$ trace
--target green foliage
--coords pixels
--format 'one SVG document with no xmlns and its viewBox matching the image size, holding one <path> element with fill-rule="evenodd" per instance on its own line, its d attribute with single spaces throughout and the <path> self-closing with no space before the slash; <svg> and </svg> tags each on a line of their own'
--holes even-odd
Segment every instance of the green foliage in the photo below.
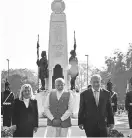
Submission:
<svg viewBox="0 0 132 138">
<path fill-rule="evenodd" d="M 110 130 L 108 136 L 109 137 L 124 137 L 123 133 L 118 131 L 119 130 L 114 129 L 112 130 Z"/>
<path fill-rule="evenodd" d="M 124 101 L 125 95 L 126 90 L 127 82 L 132 76 L 132 44 L 130 44 L 130 45 L 127 52 L 126 53 L 122 53 L 119 49 L 116 49 L 111 57 L 106 57 L 105 59 L 105 63 L 107 66 L 106 70 L 101 71 L 101 75 L 105 83 L 106 84 L 110 78 L 115 87 L 114 86 L 114 90 L 118 93 L 118 100 L 120 101 Z"/>
<path fill-rule="evenodd" d="M 127 69 L 132 69 L 132 45 L 131 43 L 128 49 L 128 51 L 126 55 L 126 63 Z"/>
<path fill-rule="evenodd" d="M 33 89 L 33 91 L 36 91 L 37 89 L 37 75 L 32 70 L 24 69 L 10 69 L 9 72 L 10 72 L 9 75 L 9 80 L 8 78 L 10 85 L 11 91 L 16 95 L 14 96 L 18 96 L 20 89 L 23 84 L 27 83 L 31 84 L 31 85 Z M 4 83 L 7 77 L 7 71 L 3 70 L 1 73 L 1 91 L 4 91 Z"/>
<path fill-rule="evenodd" d="M 107 72 L 110 72 L 112 74 L 121 74 L 129 70 L 132 70 L 132 45 L 131 43 L 128 49 L 127 53 L 123 53 L 118 49 L 115 50 L 112 57 L 107 57 L 105 58 L 105 62 L 107 66 Z"/>
<path fill-rule="evenodd" d="M 1 137 L 13 137 L 13 132 L 11 128 L 9 127 L 5 127 L 1 126 Z"/>
<path fill-rule="evenodd" d="M 79 66 L 79 75 L 76 79 L 76 86 L 81 92 L 82 90 L 87 88 L 87 64 L 85 63 L 80 63 Z M 89 86 L 91 76 L 95 74 L 100 74 L 100 70 L 99 69 L 89 65 L 88 68 L 88 84 Z"/>
</svg>

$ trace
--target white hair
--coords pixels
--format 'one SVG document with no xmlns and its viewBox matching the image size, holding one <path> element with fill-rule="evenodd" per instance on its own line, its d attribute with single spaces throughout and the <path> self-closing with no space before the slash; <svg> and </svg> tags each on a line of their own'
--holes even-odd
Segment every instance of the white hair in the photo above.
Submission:
<svg viewBox="0 0 132 138">
<path fill-rule="evenodd" d="M 99 79 L 101 82 L 101 76 L 99 74 L 95 74 L 91 77 L 91 81 L 95 78 Z"/>
<path fill-rule="evenodd" d="M 35 97 L 33 93 L 32 88 L 30 84 L 25 84 L 21 86 L 19 97 L 19 100 L 23 100 L 23 91 L 26 89 L 24 88 L 29 88 L 30 90 L 30 99 L 35 99 Z"/>
<path fill-rule="evenodd" d="M 55 80 L 55 84 L 59 82 L 63 82 L 61 83 L 65 84 L 65 82 L 63 78 L 58 78 Z"/>
</svg>

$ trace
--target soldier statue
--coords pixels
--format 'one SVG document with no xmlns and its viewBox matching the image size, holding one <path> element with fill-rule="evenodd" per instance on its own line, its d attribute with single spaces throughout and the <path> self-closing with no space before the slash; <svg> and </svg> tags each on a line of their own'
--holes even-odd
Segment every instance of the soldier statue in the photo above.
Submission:
<svg viewBox="0 0 132 138">
<path fill-rule="evenodd" d="M 111 81 L 109 80 L 107 84 L 107 90 L 110 91 L 111 95 L 111 103 L 113 111 L 114 115 L 116 111 L 117 113 L 117 93 L 113 91 L 113 85 Z"/>
<path fill-rule="evenodd" d="M 45 90 L 45 78 L 48 78 L 48 62 L 47 58 L 46 51 L 42 51 L 41 55 L 41 59 L 39 61 L 39 46 L 40 48 L 39 41 L 39 36 L 38 34 L 37 48 L 37 62 L 36 62 L 38 66 L 38 88 L 39 86 L 39 78 L 41 81 L 41 89 L 40 87 L 41 90 Z M 39 89 L 37 90 L 39 93 Z"/>
<path fill-rule="evenodd" d="M 10 85 L 8 81 L 7 82 L 7 78 L 5 84 L 5 89 L 3 99 L 3 126 L 5 126 L 10 127 L 11 125 L 12 111 L 13 104 L 14 100 L 14 95 L 11 91 L 9 85 Z"/>
<path fill-rule="evenodd" d="M 71 57 L 69 59 L 69 63 L 71 66 L 69 70 L 69 74 L 71 77 L 71 90 L 75 89 L 75 83 L 76 77 L 77 77 L 79 73 L 78 68 L 78 60 L 76 56 L 76 44 L 75 35 L 75 31 L 74 33 L 74 50 L 71 50 L 70 55 L 71 53 Z"/>
<path fill-rule="evenodd" d="M 132 78 L 131 78 L 128 85 L 129 85 L 129 89 L 126 94 L 125 105 L 125 109 L 127 110 L 128 114 L 128 119 L 130 131 L 130 135 L 132 136 Z"/>
<path fill-rule="evenodd" d="M 48 78 L 48 62 L 47 58 L 46 51 L 42 51 L 41 56 L 42 57 L 39 61 L 39 59 L 37 60 L 37 64 L 39 68 L 39 77 L 41 81 L 41 90 L 45 90 L 45 78 Z"/>
</svg>

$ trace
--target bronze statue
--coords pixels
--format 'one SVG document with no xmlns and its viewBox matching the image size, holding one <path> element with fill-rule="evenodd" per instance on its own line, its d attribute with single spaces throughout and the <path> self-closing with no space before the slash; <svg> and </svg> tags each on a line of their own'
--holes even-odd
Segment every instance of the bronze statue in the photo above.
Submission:
<svg viewBox="0 0 132 138">
<path fill-rule="evenodd" d="M 71 77 L 71 90 L 75 89 L 75 83 L 76 77 L 77 77 L 79 73 L 78 68 L 78 60 L 76 56 L 76 45 L 75 34 L 75 30 L 74 32 L 74 50 L 71 50 L 70 55 L 71 53 L 71 57 L 69 59 L 69 63 L 71 66 L 69 72 L 69 73 Z"/>
<path fill-rule="evenodd" d="M 48 78 L 48 62 L 47 58 L 46 51 L 42 51 L 41 56 L 42 57 L 39 61 L 39 59 L 37 60 L 37 64 L 39 68 L 39 77 L 41 81 L 41 86 L 42 84 L 41 90 L 45 90 L 45 78 Z"/>
</svg>

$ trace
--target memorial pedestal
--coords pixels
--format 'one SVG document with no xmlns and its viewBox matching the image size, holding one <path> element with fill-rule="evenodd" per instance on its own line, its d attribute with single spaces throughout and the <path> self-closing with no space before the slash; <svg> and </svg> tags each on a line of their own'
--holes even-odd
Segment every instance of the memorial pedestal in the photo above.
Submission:
<svg viewBox="0 0 132 138">
<path fill-rule="evenodd" d="M 44 111 L 44 105 L 46 98 L 46 97 L 48 93 L 48 91 L 42 91 L 38 93 L 37 93 L 35 97 L 37 101 L 38 105 L 38 109 L 39 117 L 40 118 L 44 117 L 44 113 L 43 115 Z"/>
<path fill-rule="evenodd" d="M 72 117 L 74 118 L 78 118 L 79 107 L 80 101 L 80 94 L 76 93 L 73 93 L 74 100 L 73 113 Z"/>
</svg>

